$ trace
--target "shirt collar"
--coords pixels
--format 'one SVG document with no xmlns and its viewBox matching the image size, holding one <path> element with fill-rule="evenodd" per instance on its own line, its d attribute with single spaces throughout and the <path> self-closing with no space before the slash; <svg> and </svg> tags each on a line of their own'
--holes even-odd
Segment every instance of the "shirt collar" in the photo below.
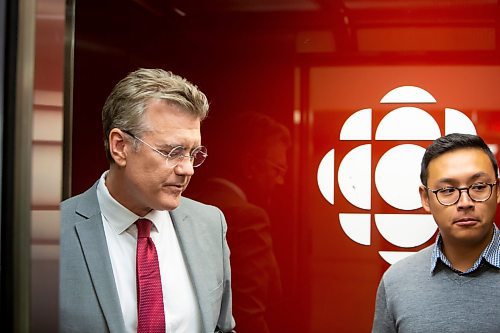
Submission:
<svg viewBox="0 0 500 333">
<path fill-rule="evenodd" d="M 163 211 L 153 210 L 143 217 L 137 215 L 122 205 L 115 199 L 112 197 L 107 188 L 105 182 L 108 171 L 107 171 L 102 174 L 97 186 L 97 195 L 101 213 L 115 233 L 120 234 L 125 231 L 140 218 L 145 218 L 151 220 L 155 229 L 157 230 L 160 234 L 163 228 L 163 222 L 167 221 L 172 222 L 168 211 Z"/>
<path fill-rule="evenodd" d="M 494 223 L 493 225 L 494 231 L 493 236 L 491 241 L 481 254 L 472 267 L 467 271 L 462 274 L 467 274 L 473 272 L 478 268 L 480 264 L 483 259 L 491 265 L 495 267 L 500 268 L 500 231 Z M 433 249 L 431 257 L 431 266 L 430 270 L 431 274 L 435 271 L 437 265 L 438 259 L 451 269 L 455 270 L 450 262 L 443 253 L 441 249 L 442 242 L 442 238 L 440 234 L 438 234 Z"/>
</svg>

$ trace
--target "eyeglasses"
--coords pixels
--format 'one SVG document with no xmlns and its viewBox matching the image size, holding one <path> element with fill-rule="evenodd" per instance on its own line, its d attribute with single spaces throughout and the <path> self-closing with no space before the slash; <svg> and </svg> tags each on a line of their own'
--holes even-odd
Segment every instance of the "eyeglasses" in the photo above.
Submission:
<svg viewBox="0 0 500 333">
<path fill-rule="evenodd" d="M 426 187 L 426 189 L 434 193 L 439 203 L 445 206 L 450 206 L 456 204 L 460 199 L 462 191 L 466 191 L 471 200 L 475 202 L 482 202 L 486 201 L 491 197 L 492 191 L 493 186 L 497 185 L 497 181 L 493 183 L 475 183 L 467 187 L 447 187 L 433 190 Z"/>
<path fill-rule="evenodd" d="M 165 158 L 167 167 L 172 168 L 176 167 L 180 163 L 185 159 L 183 158 L 189 158 L 189 160 L 192 164 L 193 167 L 197 167 L 201 165 L 205 160 L 208 155 L 207 152 L 207 148 L 204 146 L 199 146 L 193 149 L 190 154 L 186 155 L 184 153 L 186 149 L 182 146 L 176 146 L 166 154 L 139 138 L 127 131 L 121 130 L 125 133 L 144 144 L 160 155 Z"/>
<path fill-rule="evenodd" d="M 268 159 L 264 159 L 265 162 L 269 165 L 276 171 L 277 175 L 283 177 L 285 176 L 287 172 L 287 168 L 284 166 L 278 164 Z"/>
</svg>

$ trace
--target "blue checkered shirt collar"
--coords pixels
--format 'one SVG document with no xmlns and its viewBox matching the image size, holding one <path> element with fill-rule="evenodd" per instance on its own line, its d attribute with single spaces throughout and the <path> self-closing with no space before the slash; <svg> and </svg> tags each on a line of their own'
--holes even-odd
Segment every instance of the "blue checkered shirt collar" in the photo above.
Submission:
<svg viewBox="0 0 500 333">
<path fill-rule="evenodd" d="M 493 225 L 494 231 L 493 237 L 491 241 L 471 268 L 465 272 L 460 274 L 467 274 L 472 272 L 476 270 L 480 265 L 483 259 L 491 265 L 495 267 L 500 268 L 500 231 L 494 223 Z M 438 260 L 442 262 L 451 269 L 458 272 L 452 265 L 441 250 L 442 238 L 440 234 L 438 234 L 433 249 L 431 259 L 431 267 L 430 272 L 433 273 L 436 268 Z"/>
</svg>

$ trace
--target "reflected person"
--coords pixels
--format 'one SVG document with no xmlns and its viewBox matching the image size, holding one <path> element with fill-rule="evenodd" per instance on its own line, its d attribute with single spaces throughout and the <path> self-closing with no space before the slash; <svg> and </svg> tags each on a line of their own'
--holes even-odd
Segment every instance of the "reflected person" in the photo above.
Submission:
<svg viewBox="0 0 500 333">
<path fill-rule="evenodd" d="M 291 144 L 290 134 L 287 128 L 266 115 L 259 113 L 244 113 L 232 118 L 229 122 L 228 131 L 224 138 L 228 145 L 220 159 L 229 167 L 223 168 L 225 174 L 210 179 L 203 184 L 203 190 L 196 196 L 200 201 L 215 205 L 223 211 L 228 223 L 228 242 L 231 249 L 233 292 L 233 311 L 237 324 L 236 329 L 239 333 L 256 332 L 270 332 L 267 317 L 273 306 L 279 302 L 282 292 L 280 273 L 273 248 L 270 219 L 266 210 L 270 208 L 272 194 L 276 186 L 283 184 L 287 166 L 287 151 Z"/>
<path fill-rule="evenodd" d="M 198 88 L 183 78 L 160 69 L 139 69 L 129 74 L 114 87 L 103 107 L 102 118 L 106 156 L 109 161 L 109 168 L 92 187 L 83 193 L 65 201 L 61 205 L 60 332 L 158 332 L 193 333 L 232 332 L 234 325 L 231 309 L 231 288 L 229 252 L 225 237 L 226 223 L 223 215 L 219 209 L 185 198 L 182 194 L 194 173 L 195 168 L 201 165 L 207 156 L 206 148 L 201 145 L 200 126 L 208 111 L 207 98 Z"/>
</svg>

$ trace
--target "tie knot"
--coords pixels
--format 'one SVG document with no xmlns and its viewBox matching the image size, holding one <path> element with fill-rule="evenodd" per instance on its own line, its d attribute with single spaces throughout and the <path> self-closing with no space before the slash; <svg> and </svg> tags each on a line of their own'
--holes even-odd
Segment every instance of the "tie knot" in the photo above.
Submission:
<svg viewBox="0 0 500 333">
<path fill-rule="evenodd" d="M 140 219 L 136 221 L 136 225 L 138 230 L 138 238 L 147 238 L 150 236 L 150 232 L 152 224 L 152 223 L 150 220 L 146 219 Z"/>
</svg>

